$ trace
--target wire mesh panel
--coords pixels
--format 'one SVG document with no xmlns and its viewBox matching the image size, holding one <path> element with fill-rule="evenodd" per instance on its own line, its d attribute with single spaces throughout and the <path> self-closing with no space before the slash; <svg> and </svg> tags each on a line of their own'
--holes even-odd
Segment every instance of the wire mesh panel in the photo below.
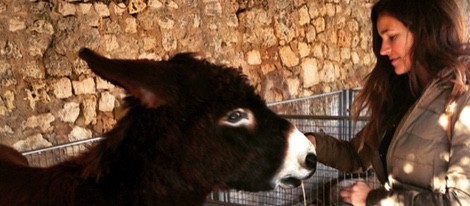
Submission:
<svg viewBox="0 0 470 206">
<path fill-rule="evenodd" d="M 303 182 L 304 188 L 304 192 L 301 187 L 289 189 L 278 188 L 273 191 L 253 193 L 233 190 L 229 191 L 214 192 L 208 198 L 211 203 L 231 203 L 235 205 L 304 205 L 334 206 L 340 204 L 339 192 L 340 188 L 338 184 L 340 181 L 360 178 L 366 182 L 372 187 L 377 187 L 381 185 L 378 182 L 371 171 L 361 174 L 346 174 L 332 168 L 319 163 L 317 166 L 317 170 L 313 176 Z M 349 110 L 353 97 L 357 90 L 344 90 L 336 92 L 269 104 L 270 108 L 274 111 L 290 121 L 302 132 L 323 132 L 343 140 L 348 140 L 364 126 L 365 122 L 365 118 L 361 118 L 356 122 L 352 122 L 350 118 Z"/>
<path fill-rule="evenodd" d="M 332 168 L 318 163 L 316 173 L 310 178 L 303 182 L 304 190 L 300 187 L 288 189 L 283 189 L 279 188 L 268 192 L 258 192 L 256 193 L 232 190 L 228 191 L 216 191 L 210 194 L 205 205 L 209 206 L 216 205 L 273 205 L 298 206 L 302 205 L 323 206 L 333 206 L 340 205 L 338 183 L 342 180 L 360 178 L 366 181 L 372 187 L 378 187 L 379 185 L 372 172 L 367 172 L 363 174 L 344 174 Z M 323 132 L 344 140 L 348 140 L 366 123 L 362 120 L 354 123 L 350 120 L 349 108 L 356 90 L 344 90 L 342 91 L 308 97 L 269 104 L 270 108 L 274 111 L 290 121 L 302 132 Z M 84 140 L 22 153 L 29 161 L 30 165 L 42 167 L 53 165 L 85 151 L 102 138 L 92 138 L 94 139 Z"/>
<path fill-rule="evenodd" d="M 29 165 L 37 167 L 45 167 L 53 165 L 61 162 L 66 160 L 71 157 L 76 156 L 81 153 L 85 151 L 92 145 L 102 138 L 97 137 L 99 138 L 95 138 L 83 140 L 55 146 L 40 149 L 21 153 L 28 159 Z"/>
</svg>

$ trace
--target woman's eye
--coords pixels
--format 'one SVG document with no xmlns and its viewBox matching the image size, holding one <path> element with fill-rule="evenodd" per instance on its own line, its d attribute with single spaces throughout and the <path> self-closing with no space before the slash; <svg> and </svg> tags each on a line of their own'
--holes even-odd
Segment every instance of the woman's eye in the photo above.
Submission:
<svg viewBox="0 0 470 206">
<path fill-rule="evenodd" d="M 392 41 L 394 41 L 397 37 L 397 35 L 393 35 L 388 38 Z"/>
</svg>

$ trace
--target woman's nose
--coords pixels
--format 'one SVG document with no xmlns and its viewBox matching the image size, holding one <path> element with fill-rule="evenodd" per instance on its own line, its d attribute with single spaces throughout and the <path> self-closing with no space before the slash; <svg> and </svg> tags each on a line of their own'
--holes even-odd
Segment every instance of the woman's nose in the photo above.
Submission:
<svg viewBox="0 0 470 206">
<path fill-rule="evenodd" d="M 380 54 L 386 56 L 384 55 L 389 55 L 391 50 L 390 46 L 385 42 L 382 42 L 381 48 L 380 50 Z"/>
</svg>

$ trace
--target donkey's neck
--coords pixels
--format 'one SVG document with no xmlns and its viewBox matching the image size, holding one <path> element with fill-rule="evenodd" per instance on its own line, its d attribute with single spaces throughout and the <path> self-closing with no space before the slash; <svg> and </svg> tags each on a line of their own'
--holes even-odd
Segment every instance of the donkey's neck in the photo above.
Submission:
<svg viewBox="0 0 470 206">
<path fill-rule="evenodd" d="M 105 134 L 105 139 L 83 156 L 84 162 L 84 167 L 82 175 L 96 178 L 100 183 L 117 187 L 136 187 L 134 188 L 128 188 L 144 196 L 143 199 L 165 199 L 170 202 L 179 201 L 186 202 L 190 196 L 192 202 L 203 202 L 205 198 L 210 192 L 212 188 L 206 188 L 188 183 L 187 180 L 181 172 L 181 164 L 185 163 L 181 161 L 179 153 L 184 149 L 178 146 L 178 142 L 174 142 L 177 138 L 168 137 L 167 135 L 175 135 L 178 130 L 175 124 L 170 124 L 163 118 L 158 119 L 159 115 L 149 113 L 159 111 L 146 111 L 139 107 L 137 110 L 132 110 L 118 122 L 115 128 L 109 132 Z M 139 192 L 138 190 L 145 191 L 145 194 Z M 122 182 L 115 182 L 118 180 Z"/>
</svg>

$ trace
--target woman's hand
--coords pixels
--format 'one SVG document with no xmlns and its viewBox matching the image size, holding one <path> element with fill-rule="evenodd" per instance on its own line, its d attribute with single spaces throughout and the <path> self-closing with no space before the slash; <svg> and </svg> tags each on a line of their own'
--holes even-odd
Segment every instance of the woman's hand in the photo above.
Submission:
<svg viewBox="0 0 470 206">
<path fill-rule="evenodd" d="M 365 206 L 366 204 L 366 199 L 368 194 L 371 189 L 370 188 L 365 182 L 361 181 L 358 181 L 353 184 L 347 187 L 345 187 L 340 191 L 340 195 L 342 198 L 344 202 L 351 204 L 354 206 Z"/>
</svg>

